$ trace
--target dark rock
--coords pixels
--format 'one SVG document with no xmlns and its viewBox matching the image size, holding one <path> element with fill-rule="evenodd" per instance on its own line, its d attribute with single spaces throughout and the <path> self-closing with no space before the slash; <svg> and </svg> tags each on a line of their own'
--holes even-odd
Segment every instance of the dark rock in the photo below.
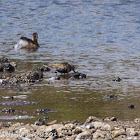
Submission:
<svg viewBox="0 0 140 140">
<path fill-rule="evenodd" d="M 116 117 L 112 117 L 111 116 L 110 121 L 117 121 L 117 118 Z"/>
<path fill-rule="evenodd" d="M 36 80 L 38 80 L 42 78 L 43 78 L 43 72 L 39 71 L 34 71 L 36 72 L 31 72 L 27 73 L 27 79 L 29 79 L 33 82 Z"/>
<path fill-rule="evenodd" d="M 110 95 L 104 95 L 104 97 L 102 98 L 107 99 L 117 99 L 119 97 L 117 96 L 112 94 Z"/>
<path fill-rule="evenodd" d="M 128 108 L 133 109 L 135 108 L 135 105 L 132 104 L 128 106 Z"/>
<path fill-rule="evenodd" d="M 1 58 L 0 61 L 0 72 L 4 72 L 5 71 L 10 72 L 14 72 L 15 70 L 15 66 L 16 66 L 15 62 L 8 62 L 10 61 L 6 58 Z"/>
<path fill-rule="evenodd" d="M 0 63 L 8 63 L 9 61 L 6 57 L 2 57 L 1 59 L 0 57 Z"/>
<path fill-rule="evenodd" d="M 48 66 L 44 65 L 41 67 L 37 68 L 37 71 L 47 72 L 51 70 Z"/>
<path fill-rule="evenodd" d="M 38 119 L 35 123 L 35 125 L 40 125 L 38 126 L 45 125 L 45 122 L 43 118 Z"/>
<path fill-rule="evenodd" d="M 120 82 L 122 79 L 119 77 L 116 78 L 111 81 L 115 81 Z"/>
<path fill-rule="evenodd" d="M 86 74 L 81 73 L 77 72 L 73 74 L 75 75 L 73 77 L 76 79 L 81 79 L 86 78 Z"/>
<path fill-rule="evenodd" d="M 1 112 L 8 113 L 15 113 L 17 111 L 15 109 L 9 108 L 3 108 Z"/>
</svg>

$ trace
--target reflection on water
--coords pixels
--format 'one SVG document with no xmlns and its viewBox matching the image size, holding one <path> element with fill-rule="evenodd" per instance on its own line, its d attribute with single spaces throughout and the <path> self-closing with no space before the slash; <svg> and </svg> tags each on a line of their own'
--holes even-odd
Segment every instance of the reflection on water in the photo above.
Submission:
<svg viewBox="0 0 140 140">
<path fill-rule="evenodd" d="M 108 0 L 81 0 L 77 1 L 73 0 L 69 1 L 59 0 L 53 0 L 47 1 L 43 0 L 37 1 L 21 1 L 13 0 L 12 2 L 6 0 L 0 2 L 1 21 L 0 24 L 0 56 L 5 56 L 16 61 L 18 65 L 16 73 L 34 69 L 44 63 L 46 64 L 56 62 L 68 62 L 73 64 L 76 66 L 76 70 L 87 74 L 87 78 L 83 80 L 69 80 L 65 79 L 57 83 L 48 84 L 45 79 L 53 77 L 55 73 L 45 73 L 45 77 L 43 81 L 31 86 L 28 92 L 30 92 L 26 100 L 35 101 L 39 104 L 31 105 L 23 105 L 22 108 L 27 111 L 29 115 L 37 117 L 37 115 L 32 113 L 38 108 L 49 108 L 52 110 L 57 110 L 57 112 L 49 114 L 51 119 L 64 120 L 74 119 L 81 120 L 85 120 L 90 115 L 100 117 L 115 116 L 121 119 L 132 119 L 139 116 L 139 110 L 140 72 L 140 60 L 139 49 L 140 39 L 140 16 L 139 12 L 140 2 L 137 0 L 133 1 L 129 0 L 118 0 L 114 1 Z M 38 50 L 29 52 L 24 50 L 18 51 L 13 49 L 14 44 L 18 41 L 21 36 L 25 36 L 30 37 L 34 31 L 39 34 L 39 41 L 40 47 Z M 10 88 L 8 89 L 0 89 L 1 96 L 13 96 L 17 93 L 23 95 L 22 91 L 19 92 L 20 88 Z M 111 94 L 120 96 L 117 100 L 112 99 L 104 100 L 103 97 L 107 94 Z M 119 82 L 112 81 L 116 77 L 121 77 L 123 81 Z M 133 110 L 128 109 L 128 105 L 135 104 L 136 108 Z M 22 106 L 12 106 L 18 109 Z M 20 90 L 24 90 L 23 86 Z"/>
</svg>

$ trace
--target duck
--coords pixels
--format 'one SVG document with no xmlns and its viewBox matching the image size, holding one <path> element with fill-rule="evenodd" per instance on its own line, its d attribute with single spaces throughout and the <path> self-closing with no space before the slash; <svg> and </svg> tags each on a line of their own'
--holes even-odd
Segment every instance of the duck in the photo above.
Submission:
<svg viewBox="0 0 140 140">
<path fill-rule="evenodd" d="M 67 73 L 67 74 L 71 71 L 73 71 L 75 74 L 75 67 L 71 64 L 68 63 L 68 62 L 64 62 L 62 63 L 58 63 L 50 64 L 50 67 L 55 68 L 56 68 L 56 72 L 58 72 L 62 74 L 63 72 L 64 74 Z"/>
<path fill-rule="evenodd" d="M 38 34 L 37 33 L 33 33 L 32 35 L 32 39 L 30 39 L 26 37 L 21 37 L 19 41 L 14 47 L 16 50 L 19 49 L 38 49 L 39 48 L 38 39 Z"/>
</svg>

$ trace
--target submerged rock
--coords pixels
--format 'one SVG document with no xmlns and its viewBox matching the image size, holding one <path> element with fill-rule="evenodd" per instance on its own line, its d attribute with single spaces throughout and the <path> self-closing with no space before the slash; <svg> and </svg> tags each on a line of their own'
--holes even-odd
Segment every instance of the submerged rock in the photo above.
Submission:
<svg viewBox="0 0 140 140">
<path fill-rule="evenodd" d="M 58 112 L 53 110 L 47 109 L 37 109 L 35 112 L 35 113 L 44 114 L 55 112 Z"/>
<path fill-rule="evenodd" d="M 0 72 L 4 72 L 5 71 L 10 72 L 14 72 L 15 70 L 16 65 L 15 62 L 11 62 L 6 58 L 1 58 L 0 61 Z"/>
<path fill-rule="evenodd" d="M 128 108 L 133 109 L 135 108 L 135 105 L 132 104 L 128 106 Z"/>
<path fill-rule="evenodd" d="M 41 71 L 35 71 L 27 73 L 27 79 L 28 79 L 33 82 L 36 80 L 38 80 L 42 78 L 43 78 L 43 72 Z"/>
<path fill-rule="evenodd" d="M 116 95 L 110 94 L 112 95 L 104 95 L 103 99 L 117 99 L 119 97 Z"/>
<path fill-rule="evenodd" d="M 116 78 L 111 81 L 116 81 L 119 82 L 123 80 L 119 77 Z"/>
<path fill-rule="evenodd" d="M 38 68 L 37 67 L 37 71 L 47 72 L 51 70 L 47 65 L 44 65 Z"/>
<path fill-rule="evenodd" d="M 8 113 L 15 113 L 17 111 L 15 109 L 9 108 L 3 108 L 1 112 Z"/>
<path fill-rule="evenodd" d="M 86 74 L 77 72 L 73 74 L 75 75 L 73 77 L 76 79 L 81 79 L 86 78 Z"/>
<path fill-rule="evenodd" d="M 15 86 L 19 85 L 23 83 L 37 82 L 35 81 L 39 80 L 43 78 L 43 72 L 39 71 L 31 71 L 26 73 L 13 75 L 12 76 L 5 78 L 7 79 L 2 80 L 2 85 L 4 85 L 7 86 L 5 85 Z"/>
</svg>

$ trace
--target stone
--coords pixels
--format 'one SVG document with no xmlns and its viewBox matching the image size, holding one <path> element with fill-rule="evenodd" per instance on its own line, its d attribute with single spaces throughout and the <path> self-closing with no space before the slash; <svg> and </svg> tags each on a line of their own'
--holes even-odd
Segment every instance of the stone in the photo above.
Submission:
<svg viewBox="0 0 140 140">
<path fill-rule="evenodd" d="M 88 123 L 94 122 L 95 121 L 99 121 L 99 119 L 95 117 L 91 116 L 86 120 L 85 124 Z"/>
<path fill-rule="evenodd" d="M 125 129 L 118 129 L 120 130 L 116 130 L 112 131 L 112 134 L 114 138 L 119 136 L 122 135 L 126 135 L 126 133 Z"/>
<path fill-rule="evenodd" d="M 127 128 L 126 131 L 130 136 L 138 136 L 139 135 L 138 132 L 135 131 L 135 128 Z"/>
<path fill-rule="evenodd" d="M 92 124 L 95 129 L 99 129 L 107 131 L 111 131 L 113 128 L 108 124 L 106 124 L 102 122 L 92 122 Z"/>
<path fill-rule="evenodd" d="M 140 118 L 137 118 L 133 121 L 136 123 L 140 123 Z"/>
<path fill-rule="evenodd" d="M 82 133 L 82 129 L 79 127 L 76 128 L 72 130 L 72 134 L 77 134 Z"/>
<path fill-rule="evenodd" d="M 77 135 L 78 136 L 74 139 L 77 140 L 92 140 L 92 136 L 93 137 L 91 132 L 90 131 L 86 131 L 84 132 L 83 132 Z"/>
</svg>

